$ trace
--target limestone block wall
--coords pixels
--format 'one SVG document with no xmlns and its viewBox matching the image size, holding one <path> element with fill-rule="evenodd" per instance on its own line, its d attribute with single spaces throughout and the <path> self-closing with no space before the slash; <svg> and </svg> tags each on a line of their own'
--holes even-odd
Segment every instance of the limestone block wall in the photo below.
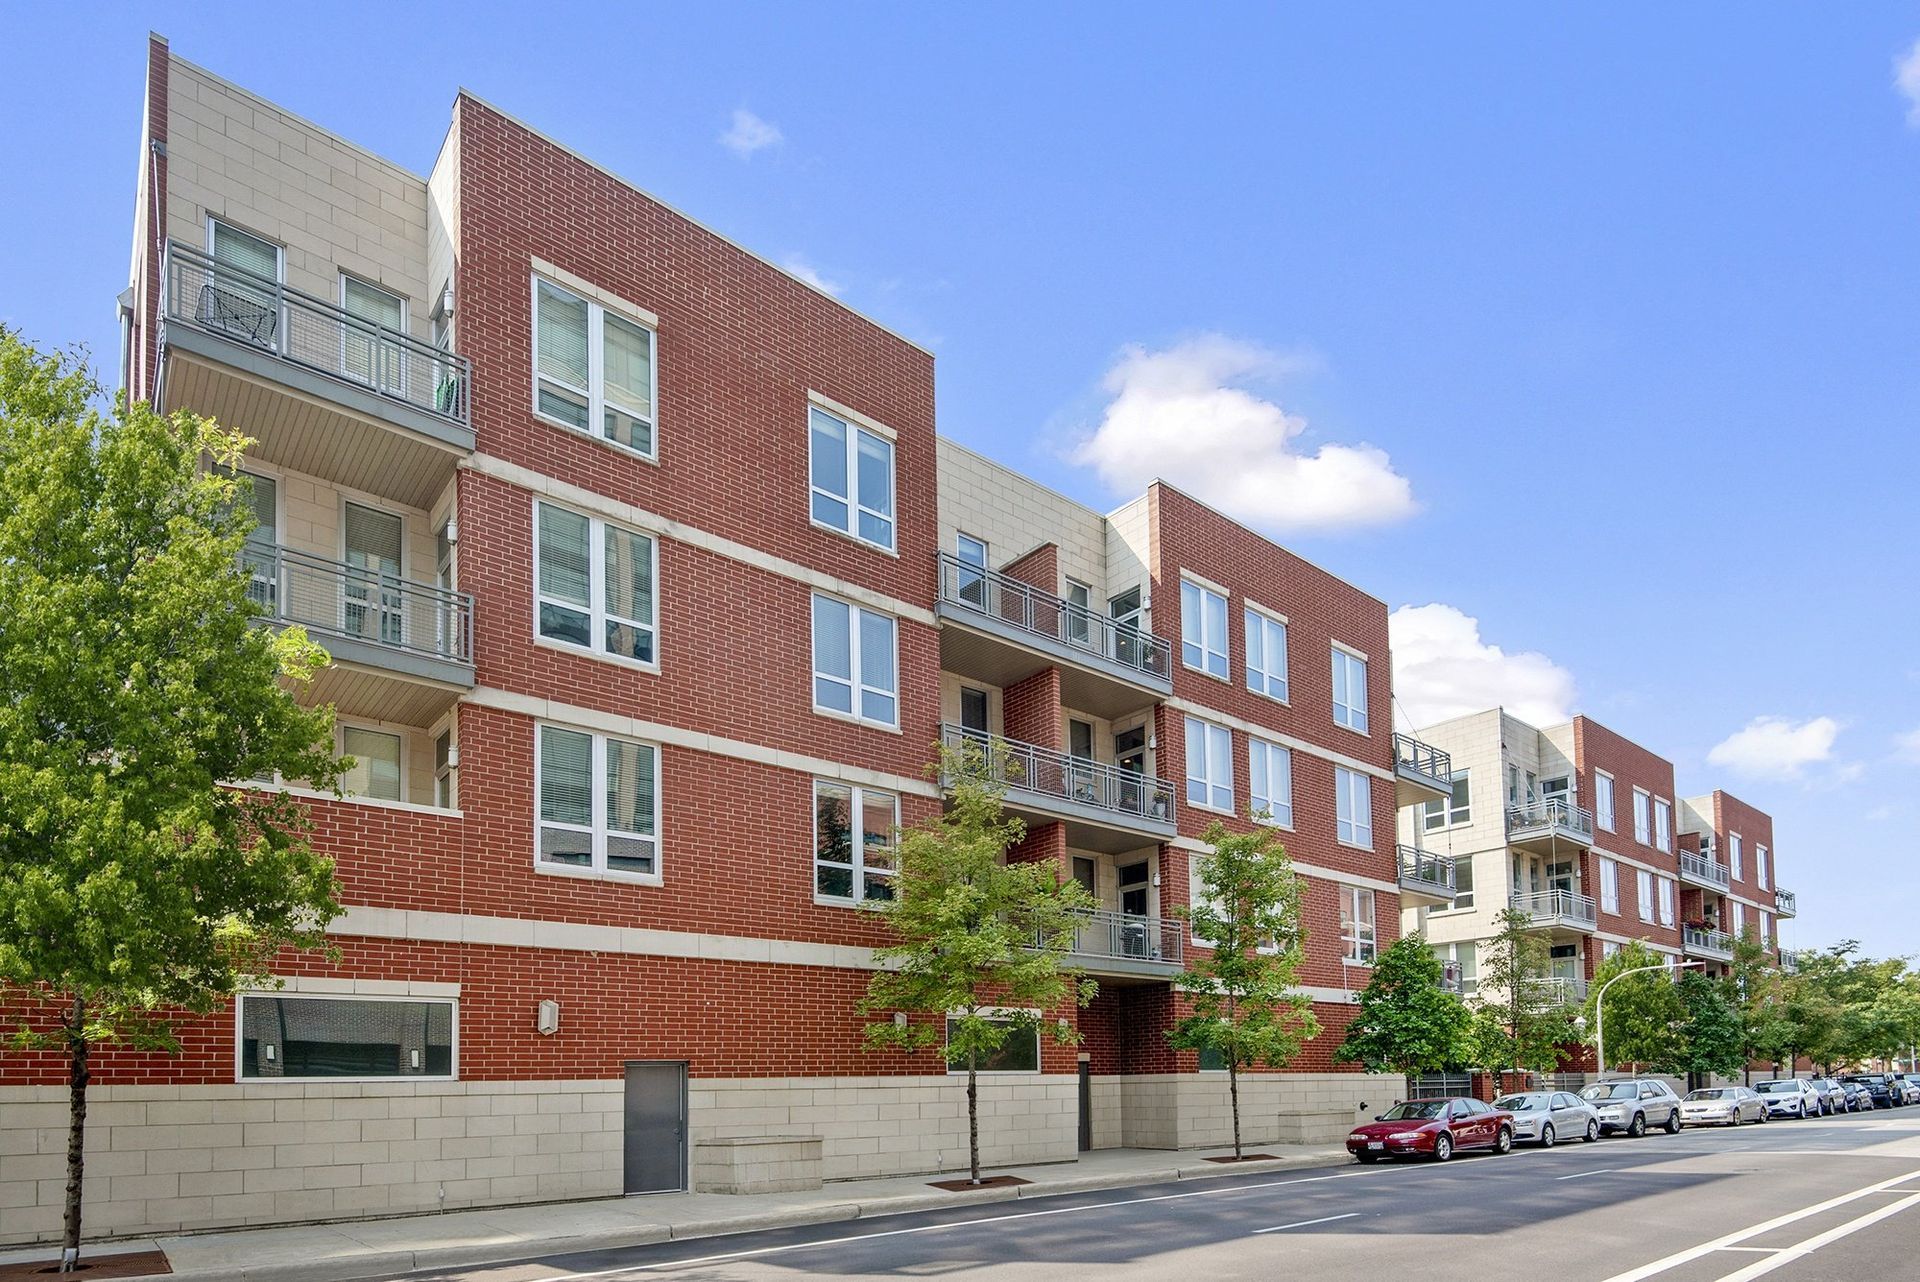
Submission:
<svg viewBox="0 0 1920 1282">
<path fill-rule="evenodd" d="M 1113 1128 L 1101 1129 L 1099 1103 L 1105 1091 L 1118 1096 L 1118 1142 L 1120 1146 L 1163 1149 L 1217 1147 L 1232 1144 L 1232 1113 L 1227 1076 L 1223 1073 L 1201 1073 L 1095 1078 L 1095 1147 L 1110 1147 Z M 1292 1141 L 1292 1134 L 1282 1121 L 1344 1113 L 1356 1124 L 1403 1097 L 1405 1079 L 1395 1074 L 1260 1074 L 1243 1075 L 1240 1080 L 1242 1138 L 1244 1143 L 1267 1144 Z"/>
</svg>

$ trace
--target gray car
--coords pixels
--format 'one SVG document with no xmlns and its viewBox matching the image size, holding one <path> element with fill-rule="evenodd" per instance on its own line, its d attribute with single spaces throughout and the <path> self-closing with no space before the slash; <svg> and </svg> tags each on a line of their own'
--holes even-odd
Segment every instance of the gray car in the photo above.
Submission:
<svg viewBox="0 0 1920 1282">
<path fill-rule="evenodd" d="M 1509 1110 L 1513 1115 L 1513 1133 L 1515 1141 L 1537 1143 L 1543 1148 L 1551 1148 L 1558 1140 L 1579 1138 L 1591 1143 L 1600 1139 L 1601 1127 L 1598 1111 L 1590 1104 L 1565 1091 L 1529 1091 L 1506 1096 L 1495 1101 L 1494 1107 Z"/>
<path fill-rule="evenodd" d="M 1595 1107 L 1603 1133 L 1621 1133 L 1638 1138 L 1654 1127 L 1664 1129 L 1670 1134 L 1677 1134 L 1681 1128 L 1681 1101 L 1666 1083 L 1658 1079 L 1625 1079 L 1599 1083 L 1586 1087 L 1581 1093 L 1581 1098 Z"/>
<path fill-rule="evenodd" d="M 1848 1097 L 1844 1089 L 1837 1080 L 1825 1077 L 1815 1077 L 1807 1080 L 1809 1084 L 1821 1098 L 1823 1114 L 1832 1114 L 1849 1111 Z"/>
<path fill-rule="evenodd" d="M 1766 1122 L 1769 1116 L 1768 1106 L 1758 1093 L 1744 1085 L 1694 1089 L 1682 1100 L 1681 1117 L 1683 1125 L 1721 1125 L 1738 1126 L 1746 1122 Z"/>
</svg>

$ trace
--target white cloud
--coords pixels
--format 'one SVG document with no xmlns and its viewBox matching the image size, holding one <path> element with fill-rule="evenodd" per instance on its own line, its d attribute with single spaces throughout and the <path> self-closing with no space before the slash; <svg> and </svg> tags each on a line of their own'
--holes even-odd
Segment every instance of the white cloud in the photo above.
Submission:
<svg viewBox="0 0 1920 1282">
<path fill-rule="evenodd" d="M 1857 773 L 1858 767 L 1835 764 L 1833 749 L 1841 727 L 1837 720 L 1822 715 L 1797 723 L 1783 717 L 1761 716 L 1713 747 L 1707 755 L 1707 763 L 1757 778 L 1800 779 L 1808 767 L 1833 763 L 1841 779 Z"/>
<path fill-rule="evenodd" d="M 1436 603 L 1418 606 L 1402 606 L 1389 616 L 1395 697 L 1416 729 L 1453 717 L 1498 706 L 1539 727 L 1563 723 L 1570 718 L 1576 693 L 1573 675 L 1540 652 L 1510 652 L 1482 640 L 1477 619 L 1449 605 Z"/>
<path fill-rule="evenodd" d="M 1917 40 L 1904 54 L 1895 60 L 1894 87 L 1908 102 L 1907 122 L 1909 126 L 1920 127 L 1920 40 Z"/>
<path fill-rule="evenodd" d="M 1909 761 L 1920 762 L 1920 727 L 1916 729 L 1896 736 L 1895 740 L 1896 750 L 1901 757 Z"/>
<path fill-rule="evenodd" d="M 826 277 L 804 257 L 797 254 L 790 254 L 783 259 L 781 265 L 787 272 L 822 292 L 836 297 L 840 295 L 844 287 L 841 283 L 832 280 Z"/>
<path fill-rule="evenodd" d="M 730 127 L 720 135 L 718 141 L 741 158 L 746 158 L 761 150 L 782 143 L 784 135 L 778 127 L 744 108 L 736 108 L 732 114 Z"/>
<path fill-rule="evenodd" d="M 1408 480 L 1395 472 L 1385 451 L 1368 445 L 1323 444 L 1311 455 L 1297 449 L 1306 421 L 1247 388 L 1300 368 L 1304 361 L 1219 335 L 1206 335 L 1157 351 L 1129 346 L 1107 373 L 1102 386 L 1111 396 L 1101 423 L 1070 452 L 1072 462 L 1093 468 L 1110 490 L 1129 497 L 1158 477 L 1252 526 L 1275 533 L 1352 528 L 1401 521 L 1418 511 Z"/>
</svg>

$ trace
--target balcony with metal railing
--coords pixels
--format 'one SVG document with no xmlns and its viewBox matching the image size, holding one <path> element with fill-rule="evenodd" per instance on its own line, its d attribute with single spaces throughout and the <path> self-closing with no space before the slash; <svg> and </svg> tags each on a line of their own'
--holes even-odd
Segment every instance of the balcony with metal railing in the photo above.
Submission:
<svg viewBox="0 0 1920 1282">
<path fill-rule="evenodd" d="M 1450 797 L 1452 793 L 1452 770 L 1450 756 L 1446 751 L 1425 743 L 1409 735 L 1396 732 L 1392 737 L 1396 768 L 1396 805 L 1401 808 Z"/>
<path fill-rule="evenodd" d="M 1594 823 L 1592 813 L 1564 798 L 1556 797 L 1537 800 L 1509 807 L 1507 813 L 1507 839 L 1511 846 L 1538 853 L 1577 852 L 1590 847 L 1593 841 Z"/>
<path fill-rule="evenodd" d="M 1732 936 L 1726 932 L 1714 928 L 1685 925 L 1682 931 L 1682 949 L 1687 956 L 1728 961 L 1733 959 L 1734 943 Z"/>
<path fill-rule="evenodd" d="M 1591 933 L 1597 924 L 1597 904 L 1591 896 L 1567 889 L 1555 889 L 1532 893 L 1515 893 L 1510 900 L 1512 909 L 1529 915 L 1534 927 L 1584 934 Z"/>
<path fill-rule="evenodd" d="M 467 359 L 275 280 L 216 259 L 176 240 L 167 246 L 161 284 L 162 358 L 158 402 L 163 411 L 184 408 L 242 426 L 258 440 L 254 453 L 272 463 L 424 508 L 433 505 L 459 458 L 473 451 Z"/>
<path fill-rule="evenodd" d="M 1082 913 L 1070 950 L 1074 964 L 1094 974 L 1165 977 L 1183 969 L 1185 936 L 1182 924 L 1176 920 L 1097 909 Z"/>
<path fill-rule="evenodd" d="M 1775 914 L 1782 918 L 1789 918 L 1797 916 L 1797 897 L 1794 892 L 1776 887 L 1774 892 Z"/>
<path fill-rule="evenodd" d="M 1171 694 L 1171 646 L 1166 640 L 1010 576 L 970 564 L 949 553 L 939 553 L 937 613 L 942 626 L 942 667 L 1004 689 L 1050 664 L 1061 667 L 1063 704 L 1106 718 L 1122 714 Z"/>
<path fill-rule="evenodd" d="M 1678 852 L 1680 880 L 1683 884 L 1688 884 L 1711 890 L 1724 892 L 1731 885 L 1727 866 L 1708 856 L 1683 849 Z"/>
<path fill-rule="evenodd" d="M 1399 880 L 1403 901 L 1411 900 L 1432 905 L 1451 905 L 1455 896 L 1456 876 L 1454 857 L 1400 844 L 1397 849 L 1399 861 Z"/>
<path fill-rule="evenodd" d="M 1536 1008 L 1544 1009 L 1579 1006 L 1584 1002 L 1589 990 L 1588 981 L 1583 978 L 1568 976 L 1547 976 L 1522 981 L 1521 991 Z"/>
<path fill-rule="evenodd" d="M 1063 820 L 1068 826 L 1068 844 L 1076 848 L 1107 853 L 1133 849 L 1150 842 L 1171 840 L 1175 834 L 1175 788 L 1169 781 L 1032 744 L 948 724 L 942 726 L 942 742 L 947 748 L 963 753 L 970 763 L 1004 788 L 1004 804 L 1011 810 L 1041 821 Z"/>
</svg>

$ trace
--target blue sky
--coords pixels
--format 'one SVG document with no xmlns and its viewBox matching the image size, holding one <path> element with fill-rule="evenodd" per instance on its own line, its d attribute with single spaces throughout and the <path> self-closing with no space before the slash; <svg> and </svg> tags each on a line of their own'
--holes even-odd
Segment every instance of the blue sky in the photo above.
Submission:
<svg viewBox="0 0 1920 1282">
<path fill-rule="evenodd" d="M 1917 950 L 1920 686 L 1912 420 L 1919 400 L 1920 138 L 1895 70 L 1920 37 L 1920 5 L 1624 5 L 1577 15 L 1549 6 L 1369 6 L 1367 13 L 1275 14 L 1266 6 L 709 6 L 529 10 L 524 6 L 56 6 L 7 2 L 0 58 L 0 244 L 0 318 L 47 343 L 85 341 L 112 363 L 115 295 L 126 281 L 146 29 L 167 33 L 177 52 L 415 170 L 428 168 L 461 84 L 771 259 L 816 275 L 850 304 L 937 352 L 941 430 L 1101 507 L 1158 470 L 1400 608 L 1395 628 L 1410 716 L 1499 699 L 1527 711 L 1584 711 L 1676 760 L 1683 794 L 1725 786 L 1776 815 L 1782 882 L 1801 894 L 1791 947 L 1855 937 L 1880 954 Z"/>
</svg>

